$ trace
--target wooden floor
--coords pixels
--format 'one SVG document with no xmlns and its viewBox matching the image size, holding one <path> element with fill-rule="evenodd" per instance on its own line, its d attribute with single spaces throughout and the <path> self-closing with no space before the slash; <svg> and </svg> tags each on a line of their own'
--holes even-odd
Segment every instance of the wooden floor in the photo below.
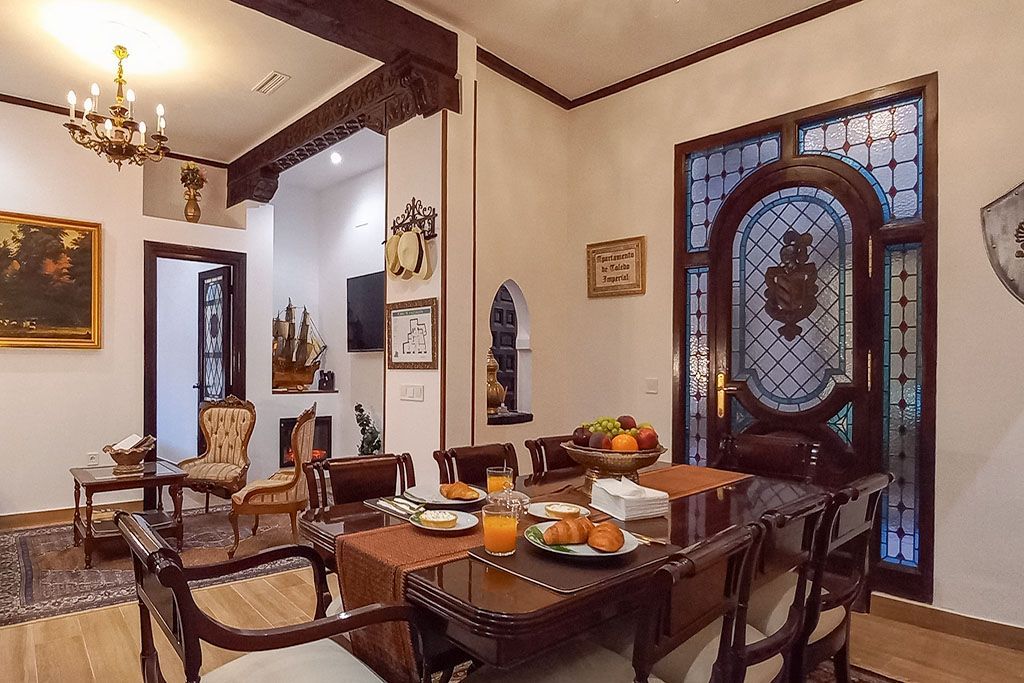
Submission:
<svg viewBox="0 0 1024 683">
<path fill-rule="evenodd" d="M 0 628 L 0 683 L 90 683 L 131 683 L 141 681 L 138 660 L 139 627 L 137 606 L 132 603 L 18 625 Z M 867 615 L 855 615 L 852 655 L 855 664 L 894 678 L 915 683 L 1001 683 L 1024 680 L 1024 653 L 947 635 Z M 226 624 L 261 628 L 296 623 L 312 618 L 313 598 L 311 575 L 308 570 L 299 570 L 198 590 L 195 594 L 199 606 Z M 180 664 L 163 635 L 157 630 L 158 646 L 163 672 L 169 683 L 183 682 Z M 204 673 L 227 662 L 239 655 L 203 644 Z M 332 591 L 336 591 L 336 579 L 331 576 Z"/>
</svg>

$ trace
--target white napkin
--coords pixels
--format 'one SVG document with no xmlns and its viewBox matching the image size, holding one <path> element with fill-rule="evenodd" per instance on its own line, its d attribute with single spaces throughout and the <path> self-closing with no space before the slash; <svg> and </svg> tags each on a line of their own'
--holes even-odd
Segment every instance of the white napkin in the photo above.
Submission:
<svg viewBox="0 0 1024 683">
<path fill-rule="evenodd" d="M 602 479 L 594 482 L 591 506 L 621 520 L 627 520 L 657 517 L 667 514 L 669 506 L 669 495 L 665 492 L 641 486 L 629 480 Z"/>
</svg>

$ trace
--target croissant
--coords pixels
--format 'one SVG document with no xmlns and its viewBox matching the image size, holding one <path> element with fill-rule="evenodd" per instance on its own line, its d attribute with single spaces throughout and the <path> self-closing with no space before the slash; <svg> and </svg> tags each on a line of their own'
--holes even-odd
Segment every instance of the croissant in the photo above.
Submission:
<svg viewBox="0 0 1024 683">
<path fill-rule="evenodd" d="M 544 543 L 548 545 L 564 545 L 581 544 L 587 542 L 588 537 L 594 527 L 593 523 L 585 517 L 579 517 L 570 519 L 560 520 L 546 529 L 543 534 Z"/>
<path fill-rule="evenodd" d="M 440 484 L 440 491 L 441 495 L 450 500 L 465 500 L 470 501 L 478 499 L 479 493 L 467 484 L 458 481 L 450 484 Z"/>
<path fill-rule="evenodd" d="M 589 546 L 599 551 L 606 552 L 615 552 L 619 550 L 623 547 L 625 541 L 624 536 L 620 528 L 610 521 L 605 521 L 595 526 L 590 533 L 587 542 Z"/>
</svg>

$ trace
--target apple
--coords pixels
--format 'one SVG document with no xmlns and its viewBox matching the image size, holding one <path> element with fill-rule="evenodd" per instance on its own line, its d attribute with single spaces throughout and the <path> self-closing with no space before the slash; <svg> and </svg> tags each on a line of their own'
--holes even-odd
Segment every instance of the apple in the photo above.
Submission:
<svg viewBox="0 0 1024 683">
<path fill-rule="evenodd" d="M 608 450 L 612 450 L 612 440 L 609 435 L 601 432 L 594 432 L 591 436 L 589 442 L 589 447 L 597 449 Z"/>
<path fill-rule="evenodd" d="M 628 431 L 637 427 L 636 419 L 632 416 L 628 415 L 623 415 L 618 418 L 621 429 Z"/>
<path fill-rule="evenodd" d="M 574 445 L 584 447 L 588 447 L 592 435 L 591 431 L 585 427 L 582 426 L 577 428 L 573 433 L 572 438 Z"/>
<path fill-rule="evenodd" d="M 659 437 L 656 431 L 653 428 L 647 427 L 639 430 L 636 436 L 637 443 L 640 450 L 651 450 L 657 448 L 659 444 Z"/>
</svg>

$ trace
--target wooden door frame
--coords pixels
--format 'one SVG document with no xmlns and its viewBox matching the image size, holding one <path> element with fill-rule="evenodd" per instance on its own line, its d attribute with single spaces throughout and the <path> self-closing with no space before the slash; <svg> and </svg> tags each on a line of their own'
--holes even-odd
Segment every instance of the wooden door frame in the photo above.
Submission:
<svg viewBox="0 0 1024 683">
<path fill-rule="evenodd" d="M 144 429 L 146 434 L 157 437 L 157 402 L 158 398 L 157 369 L 157 318 L 158 306 L 157 275 L 158 259 L 163 258 L 228 266 L 232 268 L 231 374 L 232 378 L 231 393 L 244 401 L 246 392 L 246 253 L 146 240 L 144 245 Z M 144 504 L 147 510 L 155 505 L 155 492 L 148 488 L 145 493 Z M 154 451 L 146 459 L 155 461 L 156 455 Z"/>
<path fill-rule="evenodd" d="M 920 465 L 918 487 L 927 494 L 920 498 L 920 561 L 915 572 L 887 564 L 901 595 L 929 604 L 933 597 L 935 501 L 935 439 L 937 340 L 938 139 L 938 73 L 931 73 L 675 145 L 674 167 L 673 340 L 672 448 L 674 461 L 685 462 L 688 450 L 685 402 L 687 402 L 685 375 L 687 359 L 687 278 L 689 269 L 710 266 L 709 251 L 689 253 L 687 235 L 686 156 L 691 153 L 773 133 L 780 134 L 780 159 L 787 160 L 797 156 L 798 130 L 802 123 L 842 114 L 916 95 L 923 98 L 924 152 L 923 160 L 922 214 L 919 219 L 882 228 L 874 241 L 871 256 L 876 265 L 880 263 L 886 248 L 893 244 L 916 242 L 921 244 L 921 345 L 926 361 L 923 365 L 920 425 Z M 875 379 L 880 379 L 881 357 L 874 367 Z"/>
</svg>

